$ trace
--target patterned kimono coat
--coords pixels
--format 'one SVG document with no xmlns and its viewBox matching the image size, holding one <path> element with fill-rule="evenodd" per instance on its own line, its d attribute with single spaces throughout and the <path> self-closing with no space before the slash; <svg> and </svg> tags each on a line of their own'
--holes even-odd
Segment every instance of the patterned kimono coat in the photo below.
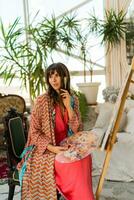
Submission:
<svg viewBox="0 0 134 200">
<path fill-rule="evenodd" d="M 34 106 L 31 116 L 30 127 L 28 136 L 28 140 L 26 146 L 35 145 L 35 147 L 32 152 L 30 157 L 27 161 L 27 169 L 23 178 L 21 195 L 21 199 L 24 200 L 56 200 L 57 198 L 56 189 L 56 185 L 54 171 L 54 164 L 55 154 L 47 150 L 46 148 L 49 143 L 55 145 L 54 120 L 54 108 L 52 105 L 49 95 L 47 93 L 38 97 Z M 71 120 L 69 120 L 69 126 L 72 130 L 74 133 L 81 129 L 81 123 L 79 109 L 79 104 L 78 100 L 74 95 L 74 113 Z M 21 168 L 22 165 L 24 161 L 22 158 L 22 160 L 18 165 L 18 169 L 22 169 Z"/>
</svg>

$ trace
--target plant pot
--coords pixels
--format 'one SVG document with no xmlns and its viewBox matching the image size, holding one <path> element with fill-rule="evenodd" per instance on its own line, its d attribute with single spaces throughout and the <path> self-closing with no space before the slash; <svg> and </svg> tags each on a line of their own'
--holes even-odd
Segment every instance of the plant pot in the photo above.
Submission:
<svg viewBox="0 0 134 200">
<path fill-rule="evenodd" d="M 87 100 L 87 103 L 90 104 L 96 104 L 97 102 L 97 96 L 100 83 L 98 82 L 95 82 L 91 83 L 77 83 L 77 87 L 78 86 L 80 91 L 84 94 Z"/>
</svg>

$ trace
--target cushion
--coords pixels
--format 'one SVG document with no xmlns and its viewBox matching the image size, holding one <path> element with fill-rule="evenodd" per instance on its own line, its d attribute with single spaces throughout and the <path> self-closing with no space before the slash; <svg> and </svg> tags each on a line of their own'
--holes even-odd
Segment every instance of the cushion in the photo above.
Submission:
<svg viewBox="0 0 134 200">
<path fill-rule="evenodd" d="M 124 131 L 130 133 L 134 133 L 134 107 L 130 109 L 127 114 L 127 123 L 125 127 L 124 126 Z"/>
<path fill-rule="evenodd" d="M 112 103 L 106 102 L 107 103 L 100 104 L 96 107 L 98 108 L 96 109 L 99 114 L 95 124 L 94 128 L 103 128 L 108 127 L 109 120 L 110 120 L 113 108 L 114 105 Z"/>
<path fill-rule="evenodd" d="M 4 117 L 8 110 L 10 110 L 10 108 L 15 108 L 18 112 L 23 113 L 25 110 L 25 103 L 24 99 L 20 96 L 16 95 L 8 95 L 6 96 L 7 95 L 3 96 L 0 98 L 0 118 Z"/>
<path fill-rule="evenodd" d="M 95 124 L 94 128 L 102 128 L 104 132 L 105 131 L 106 131 L 108 127 L 112 114 L 114 108 L 114 104 L 108 102 L 104 102 L 106 103 L 100 104 L 99 107 L 98 105 L 99 109 L 97 107 L 97 111 L 99 110 L 99 114 Z M 119 132 L 123 131 L 127 121 L 127 115 L 125 111 L 124 111 L 122 116 L 119 128 L 118 132 L 119 130 Z"/>
<path fill-rule="evenodd" d="M 130 99 L 127 99 L 125 103 L 125 108 L 127 113 L 131 108 L 134 108 L 134 100 Z"/>
</svg>

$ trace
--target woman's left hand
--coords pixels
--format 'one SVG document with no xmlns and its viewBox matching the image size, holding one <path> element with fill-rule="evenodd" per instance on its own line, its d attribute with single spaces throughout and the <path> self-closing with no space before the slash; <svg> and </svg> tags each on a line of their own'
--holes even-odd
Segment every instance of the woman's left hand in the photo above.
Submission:
<svg viewBox="0 0 134 200">
<path fill-rule="evenodd" d="M 63 89 L 61 89 L 62 93 L 60 94 L 62 98 L 64 105 L 66 108 L 67 109 L 71 107 L 71 97 L 68 91 Z"/>
</svg>

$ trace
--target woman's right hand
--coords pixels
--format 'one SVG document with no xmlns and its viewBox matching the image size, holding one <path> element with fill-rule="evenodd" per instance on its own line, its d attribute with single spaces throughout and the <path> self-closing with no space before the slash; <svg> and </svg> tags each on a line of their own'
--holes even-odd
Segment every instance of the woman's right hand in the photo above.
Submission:
<svg viewBox="0 0 134 200">
<path fill-rule="evenodd" d="M 48 150 L 56 154 L 60 153 L 64 151 L 68 150 L 68 147 L 54 146 L 50 144 L 48 144 L 47 147 Z"/>
</svg>

